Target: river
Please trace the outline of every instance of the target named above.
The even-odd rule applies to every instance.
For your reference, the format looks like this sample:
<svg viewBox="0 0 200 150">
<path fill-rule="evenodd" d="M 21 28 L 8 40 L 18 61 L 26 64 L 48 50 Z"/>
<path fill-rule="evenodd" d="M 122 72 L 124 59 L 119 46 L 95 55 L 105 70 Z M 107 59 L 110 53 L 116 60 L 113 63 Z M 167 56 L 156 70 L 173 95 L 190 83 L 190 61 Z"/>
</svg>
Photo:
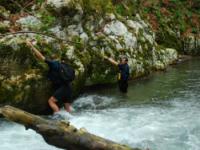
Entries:
<svg viewBox="0 0 200 150">
<path fill-rule="evenodd" d="M 78 128 L 83 127 L 87 129 L 90 132 L 117 142 L 144 149 L 157 150 L 200 150 L 200 69 L 200 60 L 196 59 L 171 67 L 165 72 L 157 72 L 144 79 L 130 82 L 129 91 L 127 95 L 121 95 L 115 87 L 96 90 L 86 93 L 76 100 L 74 107 L 75 110 L 69 120 Z M 1 138 L 0 150 L 60 150 L 57 148 L 49 145 L 45 143 L 41 136 L 30 130 L 27 131 L 23 126 L 3 120 L 0 120 L 0 140 Z M 64 116 L 64 110 L 60 113 Z"/>
</svg>

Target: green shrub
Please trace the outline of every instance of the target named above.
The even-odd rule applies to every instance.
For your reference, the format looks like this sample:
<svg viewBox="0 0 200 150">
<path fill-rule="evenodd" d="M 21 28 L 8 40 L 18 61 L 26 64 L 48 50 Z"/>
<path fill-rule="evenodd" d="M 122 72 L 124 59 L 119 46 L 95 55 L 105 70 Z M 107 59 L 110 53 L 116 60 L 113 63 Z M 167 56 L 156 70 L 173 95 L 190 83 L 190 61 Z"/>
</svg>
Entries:
<svg viewBox="0 0 200 150">
<path fill-rule="evenodd" d="M 113 5 L 111 0 L 105 0 L 107 1 L 103 0 L 82 0 L 82 5 L 84 12 L 85 13 L 91 15 L 89 14 L 93 14 L 95 13 L 99 15 L 103 15 L 108 12 L 112 12 L 113 10 Z"/>
<path fill-rule="evenodd" d="M 48 30 L 50 26 L 54 25 L 56 21 L 56 17 L 54 16 L 53 16 L 46 11 L 44 11 L 40 12 L 40 14 L 41 18 L 40 18 L 43 24 L 42 28 L 40 29 L 43 31 L 47 31 Z"/>
</svg>

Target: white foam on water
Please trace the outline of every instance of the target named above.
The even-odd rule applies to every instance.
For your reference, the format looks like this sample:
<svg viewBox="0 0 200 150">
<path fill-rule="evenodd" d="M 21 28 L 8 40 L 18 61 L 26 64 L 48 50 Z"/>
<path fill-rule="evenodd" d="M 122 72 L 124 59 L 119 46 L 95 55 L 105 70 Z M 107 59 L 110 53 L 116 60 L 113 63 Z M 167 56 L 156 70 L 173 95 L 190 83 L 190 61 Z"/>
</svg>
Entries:
<svg viewBox="0 0 200 150">
<path fill-rule="evenodd" d="M 69 120 L 73 117 L 73 115 L 63 109 L 59 110 L 61 111 L 55 113 L 51 116 L 48 116 L 55 120 L 66 120 L 64 119 Z"/>
<path fill-rule="evenodd" d="M 200 144 L 200 103 L 197 101 L 184 101 L 176 97 L 175 99 L 161 103 L 160 105 L 149 104 L 143 105 L 133 105 L 129 107 L 97 109 L 87 109 L 83 111 L 76 111 L 70 114 L 62 110 L 58 113 L 61 115 L 61 120 L 65 119 L 69 121 L 78 128 L 82 128 L 83 127 L 90 132 L 115 141 L 120 143 L 127 144 L 133 147 L 137 147 L 145 149 L 148 148 L 151 150 L 199 150 Z M 45 143 L 42 137 L 31 130 L 25 130 L 25 128 L 20 125 L 4 122 L 0 126 L 0 137 L 1 141 L 0 150 L 12 150 L 16 149 L 25 150 L 55 150 L 59 149 Z M 83 98 L 87 100 L 87 96 Z M 109 104 L 111 100 L 107 100 Z"/>
<path fill-rule="evenodd" d="M 76 109 L 78 110 L 83 109 L 98 109 L 105 108 L 105 107 L 110 105 L 110 107 L 112 103 L 117 101 L 112 97 L 103 96 L 95 95 L 85 95 L 87 96 L 83 96 L 79 98 L 79 99 L 75 101 L 73 105 L 75 108 Z"/>
<path fill-rule="evenodd" d="M 107 109 L 95 111 L 87 111 L 80 113 L 78 113 L 70 120 L 72 124 L 79 128 L 84 127 L 90 132 L 98 135 L 121 143 L 131 145 L 129 146 L 144 148 L 144 149 L 149 148 L 153 150 L 193 150 L 199 150 L 200 144 L 200 108 L 200 104 L 198 103 L 196 104 L 191 101 L 182 101 L 178 99 L 175 99 L 170 101 L 166 107 L 154 105 L 147 105 L 136 107 L 136 106 L 125 108 L 119 108 Z"/>
<path fill-rule="evenodd" d="M 25 130 L 25 127 L 22 126 L 14 123 L 7 122 L 3 121 L 5 122 L 0 122 L 0 139 L 1 143 L 0 146 L 0 150 L 60 150 L 60 149 L 53 146 L 47 144 L 41 136 L 34 131 L 32 130 Z"/>
</svg>

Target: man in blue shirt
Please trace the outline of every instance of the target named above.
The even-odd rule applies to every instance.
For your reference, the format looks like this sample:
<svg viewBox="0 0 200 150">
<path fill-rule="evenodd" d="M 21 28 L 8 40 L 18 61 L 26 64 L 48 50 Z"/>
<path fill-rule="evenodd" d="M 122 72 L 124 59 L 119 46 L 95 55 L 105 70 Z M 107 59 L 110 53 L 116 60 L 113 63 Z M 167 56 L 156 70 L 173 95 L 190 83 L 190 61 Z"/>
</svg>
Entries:
<svg viewBox="0 0 200 150">
<path fill-rule="evenodd" d="M 122 93 L 127 93 L 128 86 L 129 72 L 128 58 L 125 56 L 124 56 L 121 58 L 119 63 L 113 59 L 106 56 L 104 56 L 104 58 L 114 65 L 118 67 L 119 71 L 118 76 L 118 82 L 119 88 Z"/>
<path fill-rule="evenodd" d="M 64 83 L 60 76 L 59 77 L 59 73 L 58 73 L 62 62 L 57 61 L 53 60 L 49 60 L 44 57 L 33 45 L 30 41 L 26 41 L 27 45 L 30 46 L 37 57 L 38 58 L 48 64 L 49 68 L 48 78 L 52 83 L 55 90 L 55 93 L 49 98 L 48 103 L 50 107 L 51 107 L 54 112 L 58 112 L 59 110 L 59 108 L 57 104 L 58 100 L 59 101 L 64 103 L 65 110 L 68 112 L 71 112 L 71 103 L 73 102 L 72 99 L 72 91 L 71 84 L 69 83 Z"/>
</svg>

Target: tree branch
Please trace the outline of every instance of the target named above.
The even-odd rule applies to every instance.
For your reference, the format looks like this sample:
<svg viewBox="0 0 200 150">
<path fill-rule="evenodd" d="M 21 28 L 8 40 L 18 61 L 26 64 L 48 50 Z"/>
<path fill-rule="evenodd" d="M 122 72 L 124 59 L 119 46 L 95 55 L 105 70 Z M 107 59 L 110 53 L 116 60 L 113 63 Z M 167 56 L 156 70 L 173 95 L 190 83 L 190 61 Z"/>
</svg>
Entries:
<svg viewBox="0 0 200 150">
<path fill-rule="evenodd" d="M 0 38 L 3 38 L 10 35 L 25 34 L 30 34 L 30 33 L 34 34 L 38 34 L 43 36 L 50 37 L 60 42 L 67 43 L 80 44 L 80 42 L 77 42 L 69 41 L 59 38 L 52 34 L 43 33 L 43 32 L 29 31 L 19 31 L 17 32 L 12 32 L 11 34 L 11 32 L 3 34 L 0 34 Z"/>
</svg>

